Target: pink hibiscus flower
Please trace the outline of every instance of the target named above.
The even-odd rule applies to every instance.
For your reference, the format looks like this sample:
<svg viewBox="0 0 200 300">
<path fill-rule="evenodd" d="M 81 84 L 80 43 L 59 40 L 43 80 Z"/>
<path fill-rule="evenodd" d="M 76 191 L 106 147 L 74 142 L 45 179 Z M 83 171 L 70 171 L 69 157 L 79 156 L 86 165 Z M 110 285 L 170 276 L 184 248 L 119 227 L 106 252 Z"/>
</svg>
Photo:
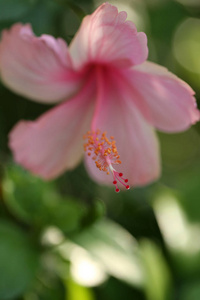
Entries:
<svg viewBox="0 0 200 300">
<path fill-rule="evenodd" d="M 10 146 L 14 154 L 15 161 L 34 173 L 45 179 L 52 179 L 68 169 L 74 168 L 80 161 L 83 155 L 83 143 L 86 153 L 85 158 L 86 166 L 92 178 L 102 183 L 113 183 L 119 192 L 117 182 L 121 182 L 127 189 L 131 185 L 144 185 L 158 178 L 160 171 L 159 145 L 154 128 L 167 132 L 177 132 L 185 130 L 198 120 L 199 116 L 192 90 L 187 84 L 169 72 L 164 68 L 147 61 L 148 52 L 146 35 L 142 31 L 138 33 L 134 24 L 126 20 L 127 16 L 126 12 L 118 12 L 117 8 L 105 2 L 91 15 L 85 17 L 69 48 L 61 38 L 56 39 L 48 35 L 35 37 L 29 25 L 16 24 L 8 31 L 3 32 L 0 48 L 0 68 L 2 81 L 14 91 L 32 100 L 47 103 L 61 103 L 43 115 L 35 121 L 20 121 L 10 133 Z"/>
</svg>

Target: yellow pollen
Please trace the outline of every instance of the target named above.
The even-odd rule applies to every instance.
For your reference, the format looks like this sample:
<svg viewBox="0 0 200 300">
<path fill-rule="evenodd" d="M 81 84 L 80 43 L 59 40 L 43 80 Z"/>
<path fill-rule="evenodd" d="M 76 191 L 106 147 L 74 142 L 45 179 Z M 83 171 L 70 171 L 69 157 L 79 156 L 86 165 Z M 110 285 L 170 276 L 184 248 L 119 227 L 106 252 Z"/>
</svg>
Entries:
<svg viewBox="0 0 200 300">
<path fill-rule="evenodd" d="M 120 191 L 117 184 L 119 183 L 122 185 L 127 189 L 131 188 L 130 187 L 127 183 L 128 183 L 128 179 L 123 177 L 123 173 L 116 171 L 113 165 L 116 165 L 121 164 L 120 156 L 117 149 L 116 144 L 116 143 L 113 136 L 110 136 L 110 142 L 106 135 L 106 131 L 101 134 L 100 130 L 96 130 L 98 131 L 88 131 L 83 137 L 86 141 L 83 146 L 85 151 L 89 157 L 90 155 L 92 159 L 95 162 L 96 166 L 100 171 L 104 171 L 107 175 L 109 175 L 111 170 L 111 172 L 113 177 L 113 183 L 115 187 L 115 191 L 118 192 Z"/>
<path fill-rule="evenodd" d="M 103 171 L 107 173 L 108 175 L 108 166 L 109 168 L 111 164 L 120 164 L 121 162 L 119 159 L 119 155 L 116 146 L 115 141 L 113 136 L 110 137 L 111 141 L 107 138 L 106 133 L 105 131 L 101 134 L 100 130 L 95 131 L 89 131 L 82 137 L 88 142 L 84 143 L 84 149 L 87 153 L 88 156 L 92 156 L 90 155 L 93 154 L 92 159 L 95 160 L 95 163 L 98 169 Z"/>
</svg>

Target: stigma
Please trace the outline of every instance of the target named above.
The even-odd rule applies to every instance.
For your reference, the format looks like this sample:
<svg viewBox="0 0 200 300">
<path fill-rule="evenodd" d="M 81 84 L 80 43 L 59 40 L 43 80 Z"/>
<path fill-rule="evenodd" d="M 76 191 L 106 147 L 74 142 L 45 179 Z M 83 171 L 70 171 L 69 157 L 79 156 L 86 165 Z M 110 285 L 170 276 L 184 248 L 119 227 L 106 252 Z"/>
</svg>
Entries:
<svg viewBox="0 0 200 300">
<path fill-rule="evenodd" d="M 99 170 L 104 172 L 108 175 L 111 173 L 113 177 L 113 183 L 115 186 L 115 191 L 119 193 L 120 190 L 118 186 L 119 183 L 123 185 L 126 189 L 130 189 L 130 186 L 126 183 L 128 183 L 128 179 L 123 177 L 123 173 L 116 171 L 113 165 L 116 165 L 121 164 L 120 156 L 117 149 L 116 144 L 116 143 L 113 136 L 110 136 L 110 140 L 106 137 L 106 132 L 101 133 L 101 132 L 102 131 L 99 130 L 95 131 L 89 131 L 82 137 L 87 141 L 84 145 L 84 150 L 88 156 L 90 156 L 93 161 L 94 159 L 94 162 Z"/>
</svg>

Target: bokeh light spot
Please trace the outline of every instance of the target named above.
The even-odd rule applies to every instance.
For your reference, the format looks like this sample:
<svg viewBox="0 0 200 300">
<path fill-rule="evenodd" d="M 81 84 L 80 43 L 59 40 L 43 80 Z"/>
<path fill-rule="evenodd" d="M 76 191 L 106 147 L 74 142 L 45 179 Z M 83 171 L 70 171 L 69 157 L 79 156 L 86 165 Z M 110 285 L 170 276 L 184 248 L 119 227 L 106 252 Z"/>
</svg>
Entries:
<svg viewBox="0 0 200 300">
<path fill-rule="evenodd" d="M 198 19 L 193 18 L 189 18 L 180 24 L 180 25 L 176 30 L 173 42 L 173 51 L 174 55 L 177 60 L 183 67 L 192 72 L 194 72 L 200 74 L 200 54 L 199 56 L 200 50 L 200 20 Z"/>
</svg>

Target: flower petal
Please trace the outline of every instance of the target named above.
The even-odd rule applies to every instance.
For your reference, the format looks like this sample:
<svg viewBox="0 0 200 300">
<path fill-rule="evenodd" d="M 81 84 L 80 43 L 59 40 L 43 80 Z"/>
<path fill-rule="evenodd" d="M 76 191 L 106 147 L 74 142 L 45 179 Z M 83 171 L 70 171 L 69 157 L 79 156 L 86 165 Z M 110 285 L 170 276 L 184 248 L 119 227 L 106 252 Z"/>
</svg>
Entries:
<svg viewBox="0 0 200 300">
<path fill-rule="evenodd" d="M 159 130 L 167 132 L 177 132 L 185 130 L 200 119 L 200 114 L 197 108 L 193 90 L 183 81 L 171 73 L 165 68 L 150 62 L 146 62 L 141 65 L 134 67 L 130 72 L 126 72 L 126 80 L 132 85 L 133 93 L 137 99 L 139 101 L 143 103 L 144 110 L 142 112 L 148 111 L 149 116 L 148 121 Z"/>
<path fill-rule="evenodd" d="M 146 35 L 142 32 L 138 33 L 134 24 L 130 21 L 126 21 L 127 16 L 126 12 L 118 12 L 117 8 L 107 3 L 103 3 L 92 15 L 85 17 L 78 32 L 70 45 L 69 49 L 75 66 L 76 68 L 80 68 L 84 64 L 89 62 L 104 63 L 111 63 L 121 67 L 139 64 L 146 60 L 148 54 L 147 41 Z"/>
<path fill-rule="evenodd" d="M 34 122 L 22 121 L 18 123 L 10 133 L 10 147 L 14 153 L 15 161 L 20 164 L 33 173 L 45 179 L 51 179 L 61 174 L 64 170 L 74 168 L 79 162 L 83 153 L 83 134 L 89 129 L 93 111 L 93 96 L 94 90 L 90 84 L 87 88 L 81 91 L 77 96 L 70 100 L 63 103 L 47 112 Z"/>
<path fill-rule="evenodd" d="M 120 81 L 115 82 L 118 77 L 114 70 L 112 75 L 102 72 L 98 82 L 99 94 L 95 113 L 92 122 L 93 126 L 93 130 L 98 129 L 102 131 L 107 131 L 107 136 L 114 136 L 122 164 L 113 167 L 118 171 L 123 172 L 125 177 L 129 179 L 129 184 L 133 186 L 146 184 L 158 178 L 160 172 L 159 151 L 159 147 L 156 135 L 153 129 L 148 124 L 138 109 L 126 96 L 123 86 L 120 85 Z M 88 157 L 86 157 L 86 167 L 93 178 L 102 183 L 111 183 L 113 179 L 111 175 L 106 175 L 106 173 L 97 169 L 95 163 Z"/>
<path fill-rule="evenodd" d="M 2 35 L 2 40 L 0 44 L 0 69 L 1 77 L 5 84 L 14 91 L 33 100 L 50 103 L 56 102 L 70 96 L 79 89 L 81 82 L 80 75 L 72 69 L 72 65 L 66 43 L 61 39 L 55 39 L 51 36 L 47 35 L 43 35 L 39 37 L 34 36 L 30 25 L 15 24 L 9 31 L 4 31 Z"/>
</svg>

